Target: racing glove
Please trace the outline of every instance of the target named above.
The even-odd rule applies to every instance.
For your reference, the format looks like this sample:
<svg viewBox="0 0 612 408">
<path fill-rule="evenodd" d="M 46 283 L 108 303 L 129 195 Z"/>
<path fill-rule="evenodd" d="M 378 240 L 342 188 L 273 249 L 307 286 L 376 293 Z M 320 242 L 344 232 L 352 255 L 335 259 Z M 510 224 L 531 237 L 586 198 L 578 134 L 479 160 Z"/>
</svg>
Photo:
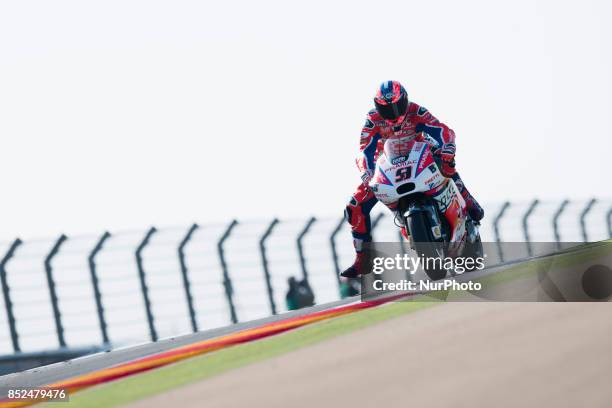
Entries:
<svg viewBox="0 0 612 408">
<path fill-rule="evenodd" d="M 361 177 L 362 183 L 367 186 L 372 178 L 374 174 L 374 171 L 369 169 L 367 169 L 362 172 Z"/>
<path fill-rule="evenodd" d="M 456 173 L 455 166 L 455 155 L 456 147 L 454 143 L 446 143 L 440 148 L 434 151 L 434 155 L 440 159 L 440 169 L 442 173 L 445 177 L 450 177 Z"/>
<path fill-rule="evenodd" d="M 444 162 L 450 163 L 450 162 L 454 161 L 455 154 L 456 150 L 456 147 L 454 143 L 446 143 L 437 151 L 439 156 L 442 160 Z"/>
</svg>

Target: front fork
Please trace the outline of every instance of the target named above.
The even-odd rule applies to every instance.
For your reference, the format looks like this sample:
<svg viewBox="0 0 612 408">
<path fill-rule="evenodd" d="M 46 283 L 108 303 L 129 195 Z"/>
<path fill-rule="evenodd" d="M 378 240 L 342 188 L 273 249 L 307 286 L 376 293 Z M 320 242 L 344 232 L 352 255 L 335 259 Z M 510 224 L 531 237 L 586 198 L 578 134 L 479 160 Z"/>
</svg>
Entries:
<svg viewBox="0 0 612 408">
<path fill-rule="evenodd" d="M 403 213 L 400 213 L 400 218 L 404 227 L 410 236 L 410 231 L 407 230 L 407 226 L 406 219 L 409 214 L 413 214 L 419 212 L 423 213 L 424 217 L 428 220 L 428 224 L 430 227 L 432 241 L 444 242 L 448 239 L 442 225 L 438 212 L 432 202 L 415 201 L 410 203 L 406 209 L 403 209 Z M 412 246 L 412 239 L 411 244 Z"/>
</svg>

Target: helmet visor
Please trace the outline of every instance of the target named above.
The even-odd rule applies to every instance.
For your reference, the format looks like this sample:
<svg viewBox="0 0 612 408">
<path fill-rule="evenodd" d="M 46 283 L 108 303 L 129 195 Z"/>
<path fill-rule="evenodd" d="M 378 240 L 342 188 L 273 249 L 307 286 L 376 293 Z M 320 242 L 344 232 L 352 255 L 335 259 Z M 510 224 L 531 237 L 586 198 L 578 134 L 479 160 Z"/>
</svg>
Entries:
<svg viewBox="0 0 612 408">
<path fill-rule="evenodd" d="M 393 121 L 406 114 L 408 102 L 407 97 L 403 95 L 397 102 L 393 103 L 381 104 L 376 100 L 375 101 L 376 110 L 385 120 L 389 120 Z"/>
</svg>

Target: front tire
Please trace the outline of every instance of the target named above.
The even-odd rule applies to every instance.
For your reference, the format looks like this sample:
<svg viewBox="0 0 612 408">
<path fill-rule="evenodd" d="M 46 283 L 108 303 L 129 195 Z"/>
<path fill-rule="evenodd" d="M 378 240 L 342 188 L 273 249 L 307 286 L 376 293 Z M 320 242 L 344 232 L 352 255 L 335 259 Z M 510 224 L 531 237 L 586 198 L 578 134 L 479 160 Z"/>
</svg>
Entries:
<svg viewBox="0 0 612 408">
<path fill-rule="evenodd" d="M 443 259 L 445 255 L 444 252 L 444 244 L 434 240 L 426 213 L 423 211 L 413 211 L 406 218 L 406 224 L 410 232 L 414 248 L 417 253 L 417 255 L 426 259 L 437 258 Z M 430 280 L 439 280 L 446 277 L 447 271 L 443 267 L 443 262 L 433 262 L 434 266 L 430 265 L 432 262 L 428 262 L 424 265 L 424 269 Z M 428 269 L 426 266 L 430 266 Z"/>
<path fill-rule="evenodd" d="M 474 259 L 479 258 L 484 258 L 484 251 L 483 246 L 480 235 L 478 234 L 473 242 L 466 242 L 462 256 Z M 471 272 L 477 269 L 475 266 L 473 268 L 469 268 L 466 272 Z M 471 222 L 473 221 L 468 221 Z"/>
</svg>

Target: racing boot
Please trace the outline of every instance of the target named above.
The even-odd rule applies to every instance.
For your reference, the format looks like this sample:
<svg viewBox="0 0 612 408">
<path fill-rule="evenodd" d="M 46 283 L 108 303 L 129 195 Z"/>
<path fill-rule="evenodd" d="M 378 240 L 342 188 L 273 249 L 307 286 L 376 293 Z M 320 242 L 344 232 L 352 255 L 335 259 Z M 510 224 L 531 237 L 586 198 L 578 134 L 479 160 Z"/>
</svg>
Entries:
<svg viewBox="0 0 612 408">
<path fill-rule="evenodd" d="M 365 252 L 357 252 L 355 260 L 353 264 L 347 269 L 340 273 L 341 276 L 347 278 L 355 278 L 359 277 L 362 273 L 362 268 L 364 268 L 365 256 Z"/>
<path fill-rule="evenodd" d="M 466 190 L 466 194 L 461 193 L 463 197 L 466 202 L 468 213 L 471 219 L 477 223 L 484 217 L 484 210 L 479 204 L 473 196 Z"/>
<path fill-rule="evenodd" d="M 356 257 L 354 263 L 347 269 L 340 273 L 340 276 L 347 278 L 357 278 L 365 272 L 366 264 L 365 266 L 366 259 L 366 255 L 363 249 L 363 242 L 369 242 L 369 240 L 354 238 L 353 242 L 356 252 Z"/>
<path fill-rule="evenodd" d="M 452 177 L 460 193 L 464 199 L 467 207 L 468 213 L 471 219 L 477 223 L 484 217 L 484 211 L 483 209 L 476 200 L 471 194 L 465 186 L 463 182 L 457 173 Z"/>
</svg>

